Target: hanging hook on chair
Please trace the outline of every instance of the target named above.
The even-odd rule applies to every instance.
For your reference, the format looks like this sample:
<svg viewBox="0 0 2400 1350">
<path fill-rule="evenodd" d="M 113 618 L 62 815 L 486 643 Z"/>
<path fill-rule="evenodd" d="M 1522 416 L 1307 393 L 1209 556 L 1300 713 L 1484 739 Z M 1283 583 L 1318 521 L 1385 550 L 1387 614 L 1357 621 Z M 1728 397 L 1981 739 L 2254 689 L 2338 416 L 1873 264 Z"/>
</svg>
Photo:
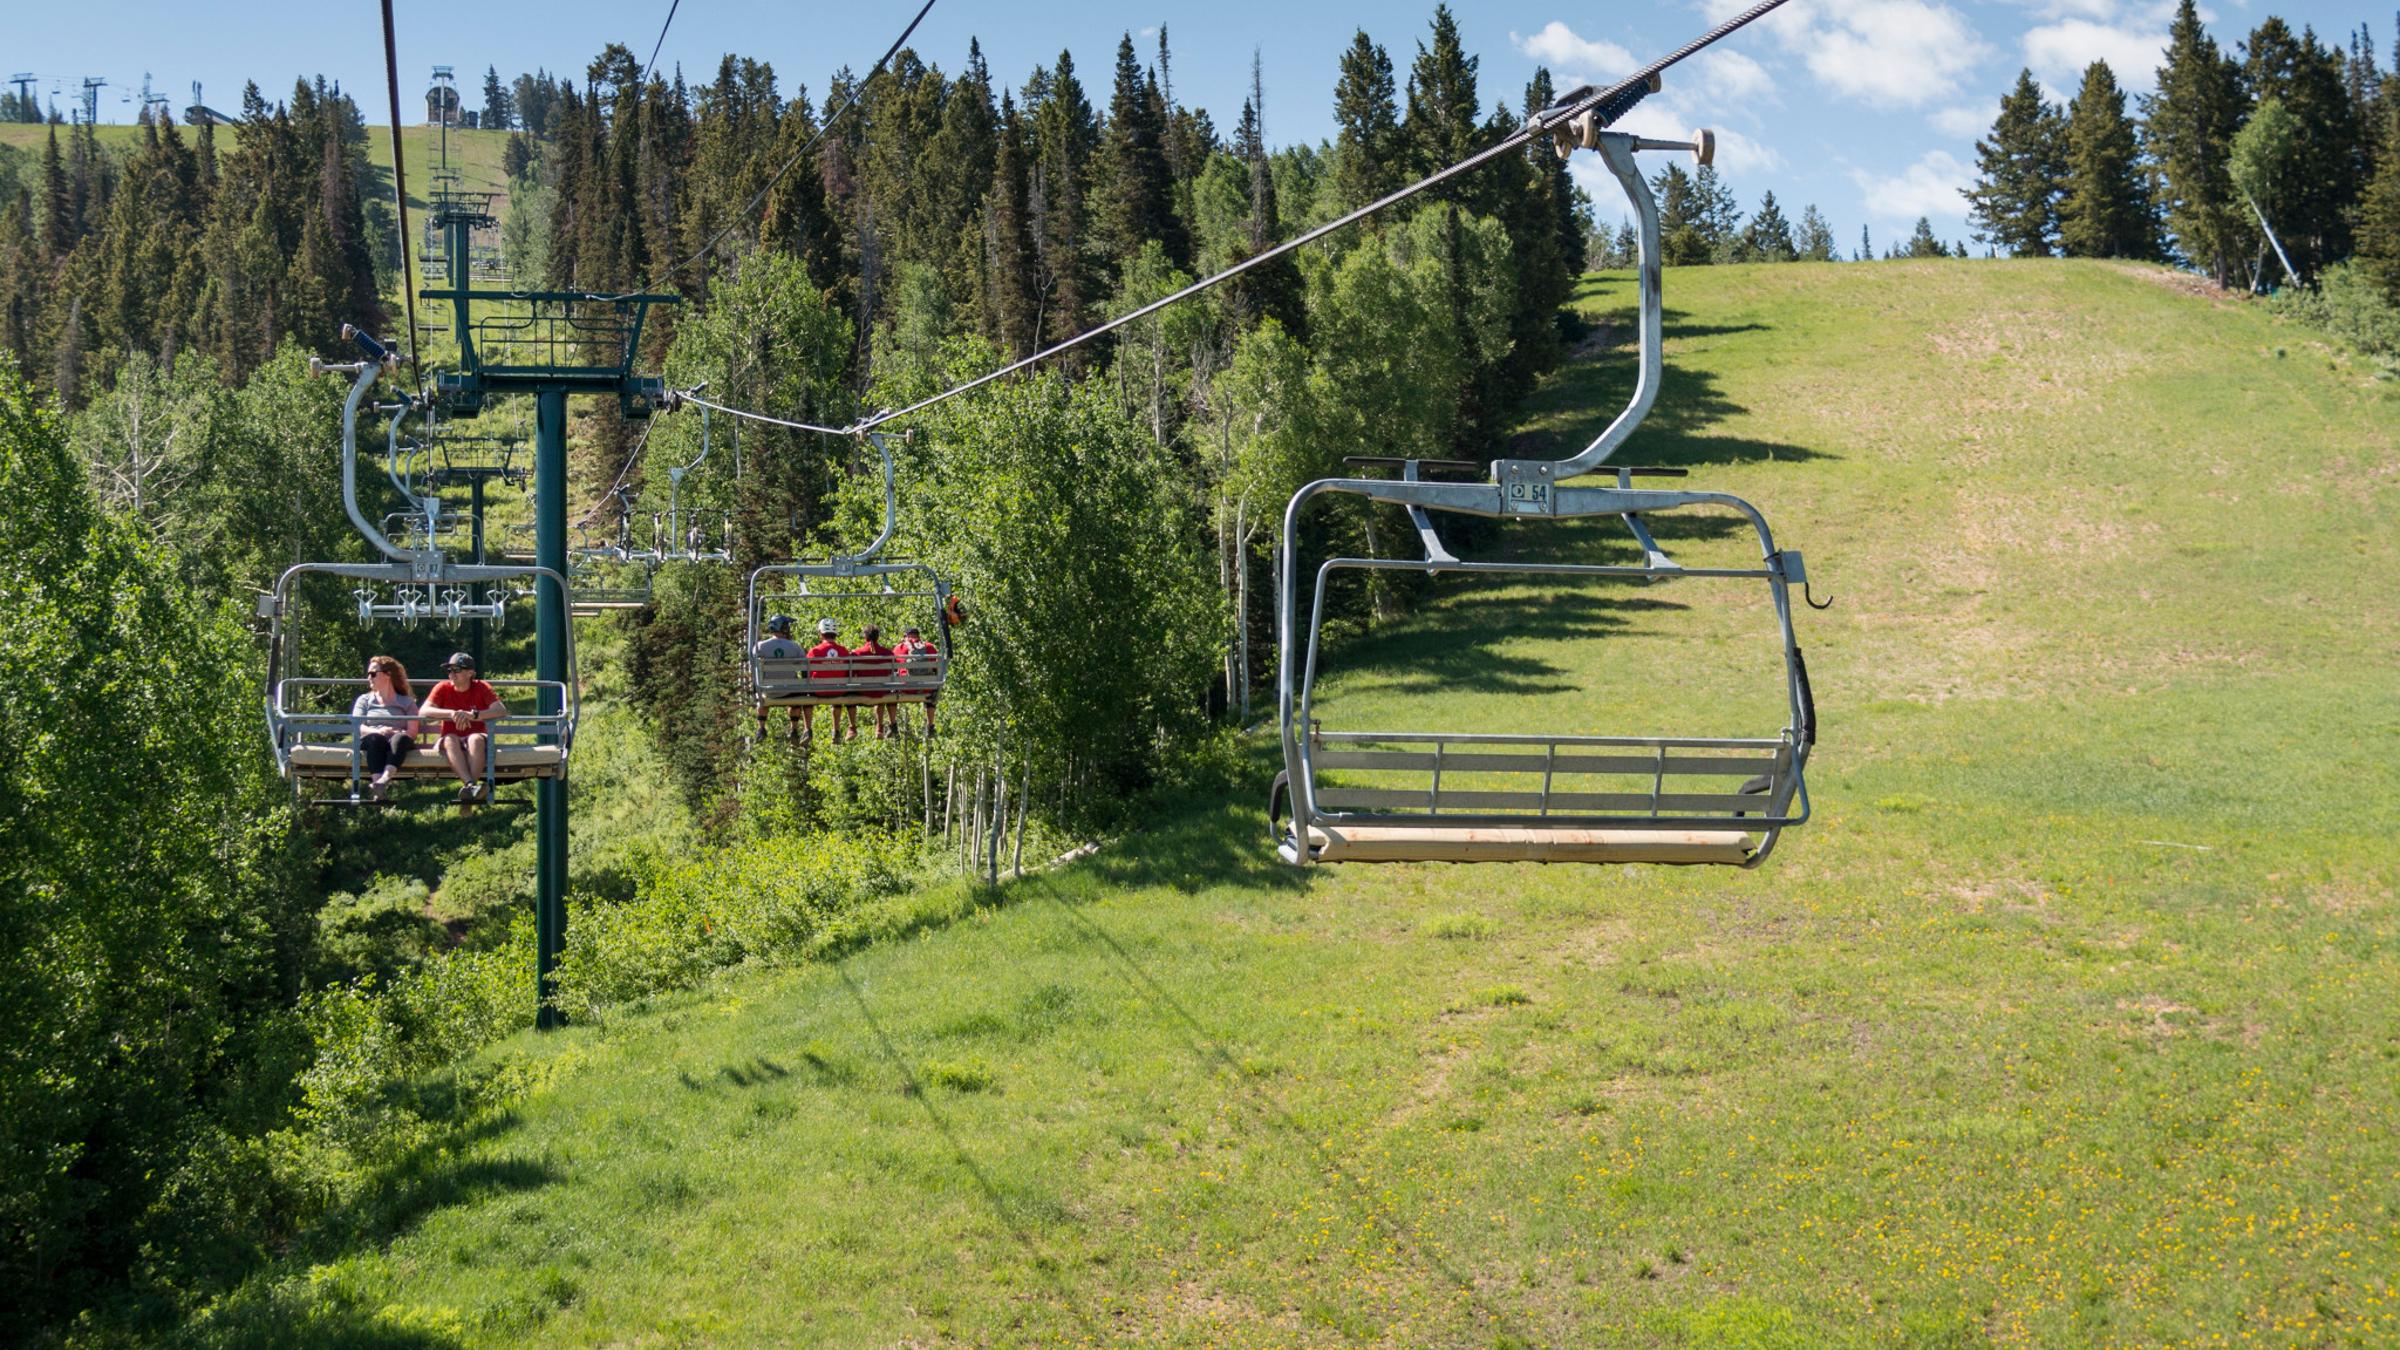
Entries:
<svg viewBox="0 0 2400 1350">
<path fill-rule="evenodd" d="M 1826 600 L 1820 603 L 1814 599 L 1807 581 L 1802 581 L 1804 603 L 1808 604 L 1810 608 L 1821 611 L 1830 608 L 1833 603 L 1833 597 L 1829 596 Z"/>
</svg>

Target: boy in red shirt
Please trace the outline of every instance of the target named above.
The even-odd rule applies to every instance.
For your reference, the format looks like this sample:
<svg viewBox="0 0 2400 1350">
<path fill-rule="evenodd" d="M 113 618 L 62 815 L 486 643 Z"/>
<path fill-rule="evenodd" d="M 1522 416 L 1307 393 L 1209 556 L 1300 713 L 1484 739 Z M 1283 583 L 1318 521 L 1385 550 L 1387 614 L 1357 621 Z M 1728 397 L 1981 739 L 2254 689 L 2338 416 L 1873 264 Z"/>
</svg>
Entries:
<svg viewBox="0 0 2400 1350">
<path fill-rule="evenodd" d="M 503 719 L 510 715 L 489 684 L 477 677 L 474 659 L 466 652 L 456 652 L 444 664 L 448 678 L 433 687 L 420 705 L 426 721 L 437 730 L 439 750 L 463 783 L 457 799 L 460 805 L 472 805 L 488 798 L 488 786 L 483 780 L 489 760 L 490 738 L 486 718 Z"/>
<path fill-rule="evenodd" d="M 871 623 L 862 628 L 862 645 L 852 651 L 854 675 L 864 680 L 889 683 L 895 676 L 894 650 L 880 643 L 880 627 Z M 875 707 L 878 739 L 887 739 L 896 735 L 896 710 L 889 702 L 878 702 Z M 883 691 L 865 695 L 876 700 L 884 700 L 889 696 Z"/>
<path fill-rule="evenodd" d="M 811 662 L 821 663 L 821 668 L 810 671 L 811 679 L 842 679 L 850 670 L 850 652 L 837 643 L 838 627 L 832 618 L 821 618 L 816 626 L 821 640 L 805 653 Z M 830 710 L 834 742 L 843 741 L 844 714 L 848 715 L 848 724 L 852 737 L 856 736 L 855 706 L 837 706 Z M 803 742 L 813 740 L 813 707 L 802 708 L 804 723 Z"/>
<path fill-rule="evenodd" d="M 937 646 L 922 638 L 918 628 L 911 627 L 904 630 L 903 638 L 896 648 L 896 653 L 900 659 L 899 670 L 904 676 L 935 677 L 940 674 Z M 932 734 L 934 727 L 934 706 L 937 696 L 928 696 L 924 702 L 927 734 Z M 912 664 L 910 657 L 920 658 Z"/>
</svg>

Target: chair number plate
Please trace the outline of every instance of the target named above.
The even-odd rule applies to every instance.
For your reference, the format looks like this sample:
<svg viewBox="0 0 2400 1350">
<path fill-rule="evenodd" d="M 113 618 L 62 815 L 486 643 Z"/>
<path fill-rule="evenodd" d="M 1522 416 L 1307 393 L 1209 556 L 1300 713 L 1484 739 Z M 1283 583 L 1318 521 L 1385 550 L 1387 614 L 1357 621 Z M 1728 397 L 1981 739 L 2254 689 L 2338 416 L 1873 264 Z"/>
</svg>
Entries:
<svg viewBox="0 0 2400 1350">
<path fill-rule="evenodd" d="M 1509 501 L 1544 506 L 1548 501 L 1548 483 L 1514 480 L 1507 483 L 1507 493 Z"/>
</svg>

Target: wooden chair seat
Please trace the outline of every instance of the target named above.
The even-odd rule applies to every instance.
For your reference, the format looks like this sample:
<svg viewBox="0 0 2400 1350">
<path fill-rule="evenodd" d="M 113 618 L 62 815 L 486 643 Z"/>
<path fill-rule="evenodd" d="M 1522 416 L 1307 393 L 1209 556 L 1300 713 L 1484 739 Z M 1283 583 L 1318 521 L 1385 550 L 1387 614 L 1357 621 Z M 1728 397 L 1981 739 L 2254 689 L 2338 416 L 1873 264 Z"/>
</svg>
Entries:
<svg viewBox="0 0 2400 1350">
<path fill-rule="evenodd" d="M 1403 826 L 1315 826 L 1308 831 L 1312 853 L 1319 862 L 1380 861 L 1540 862 L 1743 865 L 1755 850 L 1752 835 L 1737 831 L 1657 830 L 1409 825 Z"/>
</svg>

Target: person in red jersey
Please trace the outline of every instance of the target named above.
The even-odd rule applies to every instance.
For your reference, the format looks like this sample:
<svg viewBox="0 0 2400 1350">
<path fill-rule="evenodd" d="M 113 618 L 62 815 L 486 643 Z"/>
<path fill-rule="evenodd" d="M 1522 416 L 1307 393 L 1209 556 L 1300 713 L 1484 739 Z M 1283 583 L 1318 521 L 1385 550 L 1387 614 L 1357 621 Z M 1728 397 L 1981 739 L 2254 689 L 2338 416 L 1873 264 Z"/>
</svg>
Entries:
<svg viewBox="0 0 2400 1350">
<path fill-rule="evenodd" d="M 484 780 L 490 753 L 489 721 L 505 718 L 510 715 L 489 684 L 478 678 L 473 657 L 465 652 L 454 653 L 445 664 L 446 678 L 427 693 L 421 706 L 425 721 L 437 734 L 439 751 L 463 783 L 457 799 L 461 805 L 472 805 L 488 798 L 489 786 Z"/>
<path fill-rule="evenodd" d="M 894 650 L 880 643 L 880 626 L 870 622 L 862 628 L 862 644 L 851 651 L 853 674 L 865 681 L 889 682 L 896 673 Z M 878 701 L 874 708 L 879 739 L 887 739 L 896 735 L 897 720 L 896 709 L 887 701 Z M 878 700 L 887 700 L 888 694 L 878 690 L 865 696 Z"/>
<path fill-rule="evenodd" d="M 806 657 L 818 666 L 810 672 L 810 679 L 841 680 L 851 671 L 850 652 L 838 642 L 839 629 L 835 621 L 829 617 L 819 619 L 817 630 L 820 640 L 806 652 Z M 856 737 L 855 706 L 836 706 L 830 710 L 834 742 L 842 742 L 845 713 L 851 736 Z M 813 741 L 813 708 L 803 706 L 803 742 Z"/>
</svg>

